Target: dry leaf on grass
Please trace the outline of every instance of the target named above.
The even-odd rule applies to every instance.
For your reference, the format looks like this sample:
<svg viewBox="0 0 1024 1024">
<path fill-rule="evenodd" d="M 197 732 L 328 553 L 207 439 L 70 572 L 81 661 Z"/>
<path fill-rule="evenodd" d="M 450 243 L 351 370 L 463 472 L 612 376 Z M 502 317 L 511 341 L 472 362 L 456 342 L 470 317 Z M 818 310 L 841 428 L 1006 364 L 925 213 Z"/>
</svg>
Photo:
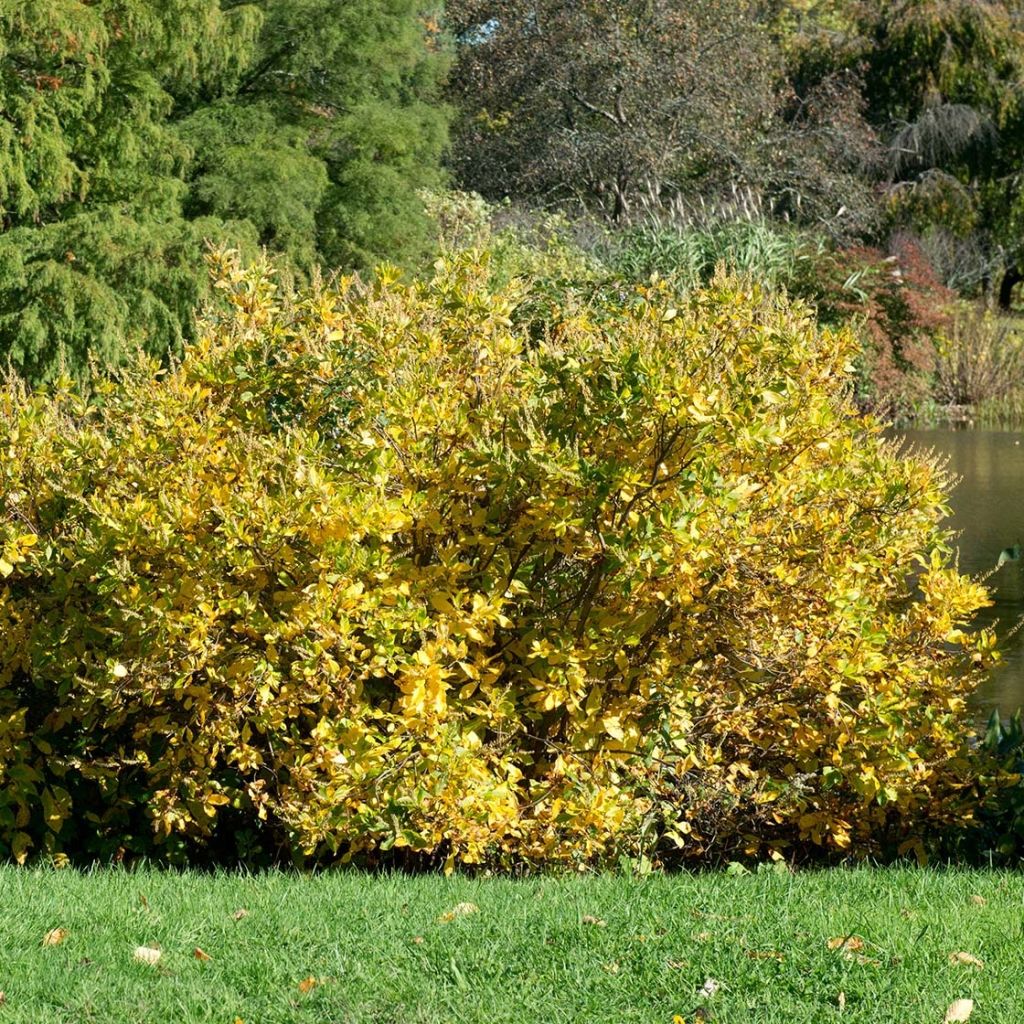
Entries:
<svg viewBox="0 0 1024 1024">
<path fill-rule="evenodd" d="M 441 923 L 448 923 L 454 920 L 458 917 L 476 913 L 479 909 L 474 903 L 464 902 L 456 905 L 455 907 L 441 915 L 437 920 Z"/>
<path fill-rule="evenodd" d="M 979 906 L 983 906 L 987 904 L 986 898 L 978 894 L 971 895 L 971 902 L 975 905 Z"/>
<path fill-rule="evenodd" d="M 598 927 L 606 927 L 606 921 L 595 916 L 587 914 L 589 915 L 583 915 L 581 922 L 583 924 Z"/>
<path fill-rule="evenodd" d="M 231 917 L 234 921 L 238 921 L 248 916 L 249 916 L 249 912 L 243 908 L 239 908 L 231 914 Z"/>
<path fill-rule="evenodd" d="M 980 970 L 984 968 L 984 962 L 979 958 L 968 952 L 962 951 L 959 951 L 949 954 L 949 962 L 955 966 L 969 966 Z"/>
<path fill-rule="evenodd" d="M 677 970 L 683 969 L 689 966 L 690 962 L 688 960 L 678 959 L 667 959 L 666 964 L 670 969 Z"/>
<path fill-rule="evenodd" d="M 698 994 L 704 998 L 713 998 L 722 987 L 722 983 L 713 978 L 707 978 Z"/>
<path fill-rule="evenodd" d="M 412 943 L 419 945 L 423 944 L 424 940 L 423 936 L 416 935 L 412 939 Z"/>
<path fill-rule="evenodd" d="M 713 937 L 712 933 L 708 931 L 701 931 L 693 934 L 694 941 L 701 942 L 705 942 L 710 941 Z"/>
<path fill-rule="evenodd" d="M 958 999 L 949 1006 L 943 1020 L 943 1024 L 962 1024 L 968 1020 L 973 1012 L 974 1006 L 973 1000 L 969 999 Z"/>
<path fill-rule="evenodd" d="M 55 946 L 60 944 L 65 941 L 69 933 L 68 930 L 62 927 L 57 927 L 47 932 L 43 939 L 43 946 Z"/>
<path fill-rule="evenodd" d="M 193 956 L 196 960 L 203 961 L 208 961 L 213 960 L 211 956 L 199 947 L 195 947 Z"/>
<path fill-rule="evenodd" d="M 158 963 L 162 955 L 161 950 L 155 947 L 143 946 L 139 946 L 134 949 L 133 956 L 135 960 L 152 966 Z"/>
<path fill-rule="evenodd" d="M 864 940 L 855 934 L 850 936 L 830 938 L 827 943 L 828 949 L 833 951 L 841 949 L 847 952 L 854 952 L 864 949 Z"/>
<path fill-rule="evenodd" d="M 298 983 L 298 989 L 301 994 L 306 994 L 316 987 L 321 984 L 321 980 L 313 976 L 309 976 Z"/>
<path fill-rule="evenodd" d="M 601 965 L 607 973 L 614 975 L 618 974 L 620 970 L 620 964 L 617 962 L 612 962 Z"/>
<path fill-rule="evenodd" d="M 845 991 L 839 991 L 837 998 L 837 1006 L 840 1012 L 845 1011 L 846 1001 Z"/>
<path fill-rule="evenodd" d="M 785 958 L 782 952 L 775 950 L 747 950 L 746 955 L 749 958 L 755 960 L 775 960 L 779 962 L 783 962 Z"/>
<path fill-rule="evenodd" d="M 0 1005 L 6 1004 L 6 996 L 4 991 L 0 990 Z"/>
<path fill-rule="evenodd" d="M 873 958 L 860 953 L 855 953 L 848 951 L 843 951 L 843 959 L 854 962 L 860 965 L 864 966 L 881 967 L 881 962 L 877 959 Z"/>
</svg>

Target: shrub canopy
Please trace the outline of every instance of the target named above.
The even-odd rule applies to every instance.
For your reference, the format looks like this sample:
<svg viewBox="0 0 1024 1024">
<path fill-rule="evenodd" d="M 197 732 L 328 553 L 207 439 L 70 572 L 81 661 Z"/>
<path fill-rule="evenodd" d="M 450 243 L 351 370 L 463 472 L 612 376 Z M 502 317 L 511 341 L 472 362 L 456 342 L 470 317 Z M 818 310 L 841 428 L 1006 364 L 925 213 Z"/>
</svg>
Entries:
<svg viewBox="0 0 1024 1024">
<path fill-rule="evenodd" d="M 484 253 L 441 262 L 433 281 L 404 286 L 387 267 L 372 286 L 353 281 L 283 299 L 264 270 L 221 258 L 216 272 L 232 313 L 206 321 L 182 363 L 165 372 L 144 362 L 86 402 L 69 386 L 31 398 L 13 384 L 0 395 L 0 551 L 0 843 L 13 854 L 186 853 L 202 843 L 237 843 L 237 852 L 378 858 L 391 847 L 453 863 L 591 861 L 647 850 L 686 858 L 789 849 L 867 853 L 913 843 L 936 825 L 966 821 L 965 700 L 991 638 L 964 631 L 986 592 L 955 570 L 944 530 L 946 475 L 930 461 L 904 455 L 848 407 L 850 337 L 818 329 L 804 309 L 723 279 L 673 307 L 656 284 L 595 307 L 554 309 L 543 333 L 514 327 L 517 311 L 532 298 L 529 281 L 491 287 Z"/>
</svg>

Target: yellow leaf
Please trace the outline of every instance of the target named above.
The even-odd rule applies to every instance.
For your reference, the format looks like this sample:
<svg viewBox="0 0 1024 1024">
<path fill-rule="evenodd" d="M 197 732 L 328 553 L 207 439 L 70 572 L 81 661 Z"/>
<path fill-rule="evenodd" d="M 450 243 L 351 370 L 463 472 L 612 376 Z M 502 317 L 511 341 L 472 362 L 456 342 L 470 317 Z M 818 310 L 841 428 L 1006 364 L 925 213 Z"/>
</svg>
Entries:
<svg viewBox="0 0 1024 1024">
<path fill-rule="evenodd" d="M 984 966 L 984 962 L 980 959 L 969 952 L 961 951 L 950 953 L 948 960 L 953 966 L 970 966 L 981 970 Z"/>
<path fill-rule="evenodd" d="M 973 1012 L 974 1006 L 973 1000 L 969 999 L 958 999 L 949 1006 L 943 1020 L 943 1024 L 962 1024 L 968 1020 Z"/>
<path fill-rule="evenodd" d="M 162 954 L 161 950 L 157 948 L 148 946 L 137 946 L 133 952 L 133 956 L 136 961 L 152 966 L 155 966 L 161 958 Z"/>
<path fill-rule="evenodd" d="M 854 952 L 863 949 L 864 943 L 860 937 L 856 936 L 834 937 L 827 941 L 828 950 L 833 950 L 843 949 L 849 952 Z"/>
<path fill-rule="evenodd" d="M 615 740 L 621 741 L 625 735 L 620 716 L 608 716 L 603 719 L 603 725 L 606 733 Z"/>
<path fill-rule="evenodd" d="M 234 921 L 238 921 L 248 916 L 249 912 L 245 908 L 240 908 L 233 912 L 231 916 Z"/>
<path fill-rule="evenodd" d="M 209 961 L 213 958 L 200 948 L 196 947 L 193 954 L 195 959 L 201 961 Z"/>
<path fill-rule="evenodd" d="M 606 927 L 606 921 L 590 914 L 582 916 L 581 923 L 585 925 L 589 925 L 597 927 Z"/>
<path fill-rule="evenodd" d="M 45 934 L 43 941 L 43 946 L 55 946 L 64 942 L 68 935 L 68 930 L 62 927 L 56 927 Z"/>
<path fill-rule="evenodd" d="M 309 976 L 299 982 L 298 989 L 301 994 L 307 994 L 321 983 L 320 979 L 313 976 Z"/>
<path fill-rule="evenodd" d="M 464 902 L 456 905 L 455 907 L 441 915 L 437 920 L 441 923 L 449 923 L 458 917 L 472 914 L 478 912 L 479 908 L 473 903 Z"/>
<path fill-rule="evenodd" d="M 23 864 L 27 858 L 28 849 L 33 845 L 30 837 L 27 833 L 21 832 L 16 832 L 11 843 L 11 852 L 13 856 L 18 864 Z M 25 824 L 19 821 L 18 824 Z"/>
</svg>

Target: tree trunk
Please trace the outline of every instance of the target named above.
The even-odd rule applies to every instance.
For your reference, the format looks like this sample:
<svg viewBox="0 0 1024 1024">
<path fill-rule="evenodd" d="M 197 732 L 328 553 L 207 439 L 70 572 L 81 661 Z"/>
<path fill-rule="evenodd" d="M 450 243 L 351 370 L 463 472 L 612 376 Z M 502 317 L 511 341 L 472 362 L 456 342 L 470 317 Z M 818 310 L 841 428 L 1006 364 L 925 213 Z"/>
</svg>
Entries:
<svg viewBox="0 0 1024 1024">
<path fill-rule="evenodd" d="M 999 292 L 998 303 L 1001 310 L 1009 310 L 1011 305 L 1013 290 L 1016 285 L 1024 281 L 1024 275 L 1017 266 L 1012 266 L 1006 269 L 1000 287 Z"/>
</svg>

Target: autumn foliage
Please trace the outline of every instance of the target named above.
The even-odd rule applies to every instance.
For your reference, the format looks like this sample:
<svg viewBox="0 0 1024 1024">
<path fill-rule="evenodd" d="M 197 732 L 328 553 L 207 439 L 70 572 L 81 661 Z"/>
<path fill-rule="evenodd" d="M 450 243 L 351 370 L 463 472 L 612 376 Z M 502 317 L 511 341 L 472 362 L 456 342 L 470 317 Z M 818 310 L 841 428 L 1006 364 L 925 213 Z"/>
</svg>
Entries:
<svg viewBox="0 0 1024 1024">
<path fill-rule="evenodd" d="M 0 842 L 18 860 L 37 853 L 185 855 L 209 847 L 312 858 L 397 856 L 447 864 L 589 862 L 645 853 L 667 860 L 774 851 L 870 852 L 911 848 L 929 829 L 969 819 L 964 700 L 991 639 L 965 631 L 986 592 L 956 572 L 941 524 L 947 480 L 938 467 L 900 452 L 848 406 L 850 336 L 820 331 L 804 309 L 723 279 L 672 308 L 658 286 L 640 287 L 613 306 L 555 309 L 541 338 L 513 326 L 530 284 L 490 285 L 485 253 L 440 263 L 433 281 L 405 286 L 386 267 L 373 286 L 351 281 L 296 297 L 278 297 L 269 274 L 221 257 L 215 269 L 232 312 L 209 320 L 181 363 L 166 371 L 145 362 L 85 400 L 70 387 L 32 398 L 12 383 L 0 396 L 0 549 Z"/>
</svg>

